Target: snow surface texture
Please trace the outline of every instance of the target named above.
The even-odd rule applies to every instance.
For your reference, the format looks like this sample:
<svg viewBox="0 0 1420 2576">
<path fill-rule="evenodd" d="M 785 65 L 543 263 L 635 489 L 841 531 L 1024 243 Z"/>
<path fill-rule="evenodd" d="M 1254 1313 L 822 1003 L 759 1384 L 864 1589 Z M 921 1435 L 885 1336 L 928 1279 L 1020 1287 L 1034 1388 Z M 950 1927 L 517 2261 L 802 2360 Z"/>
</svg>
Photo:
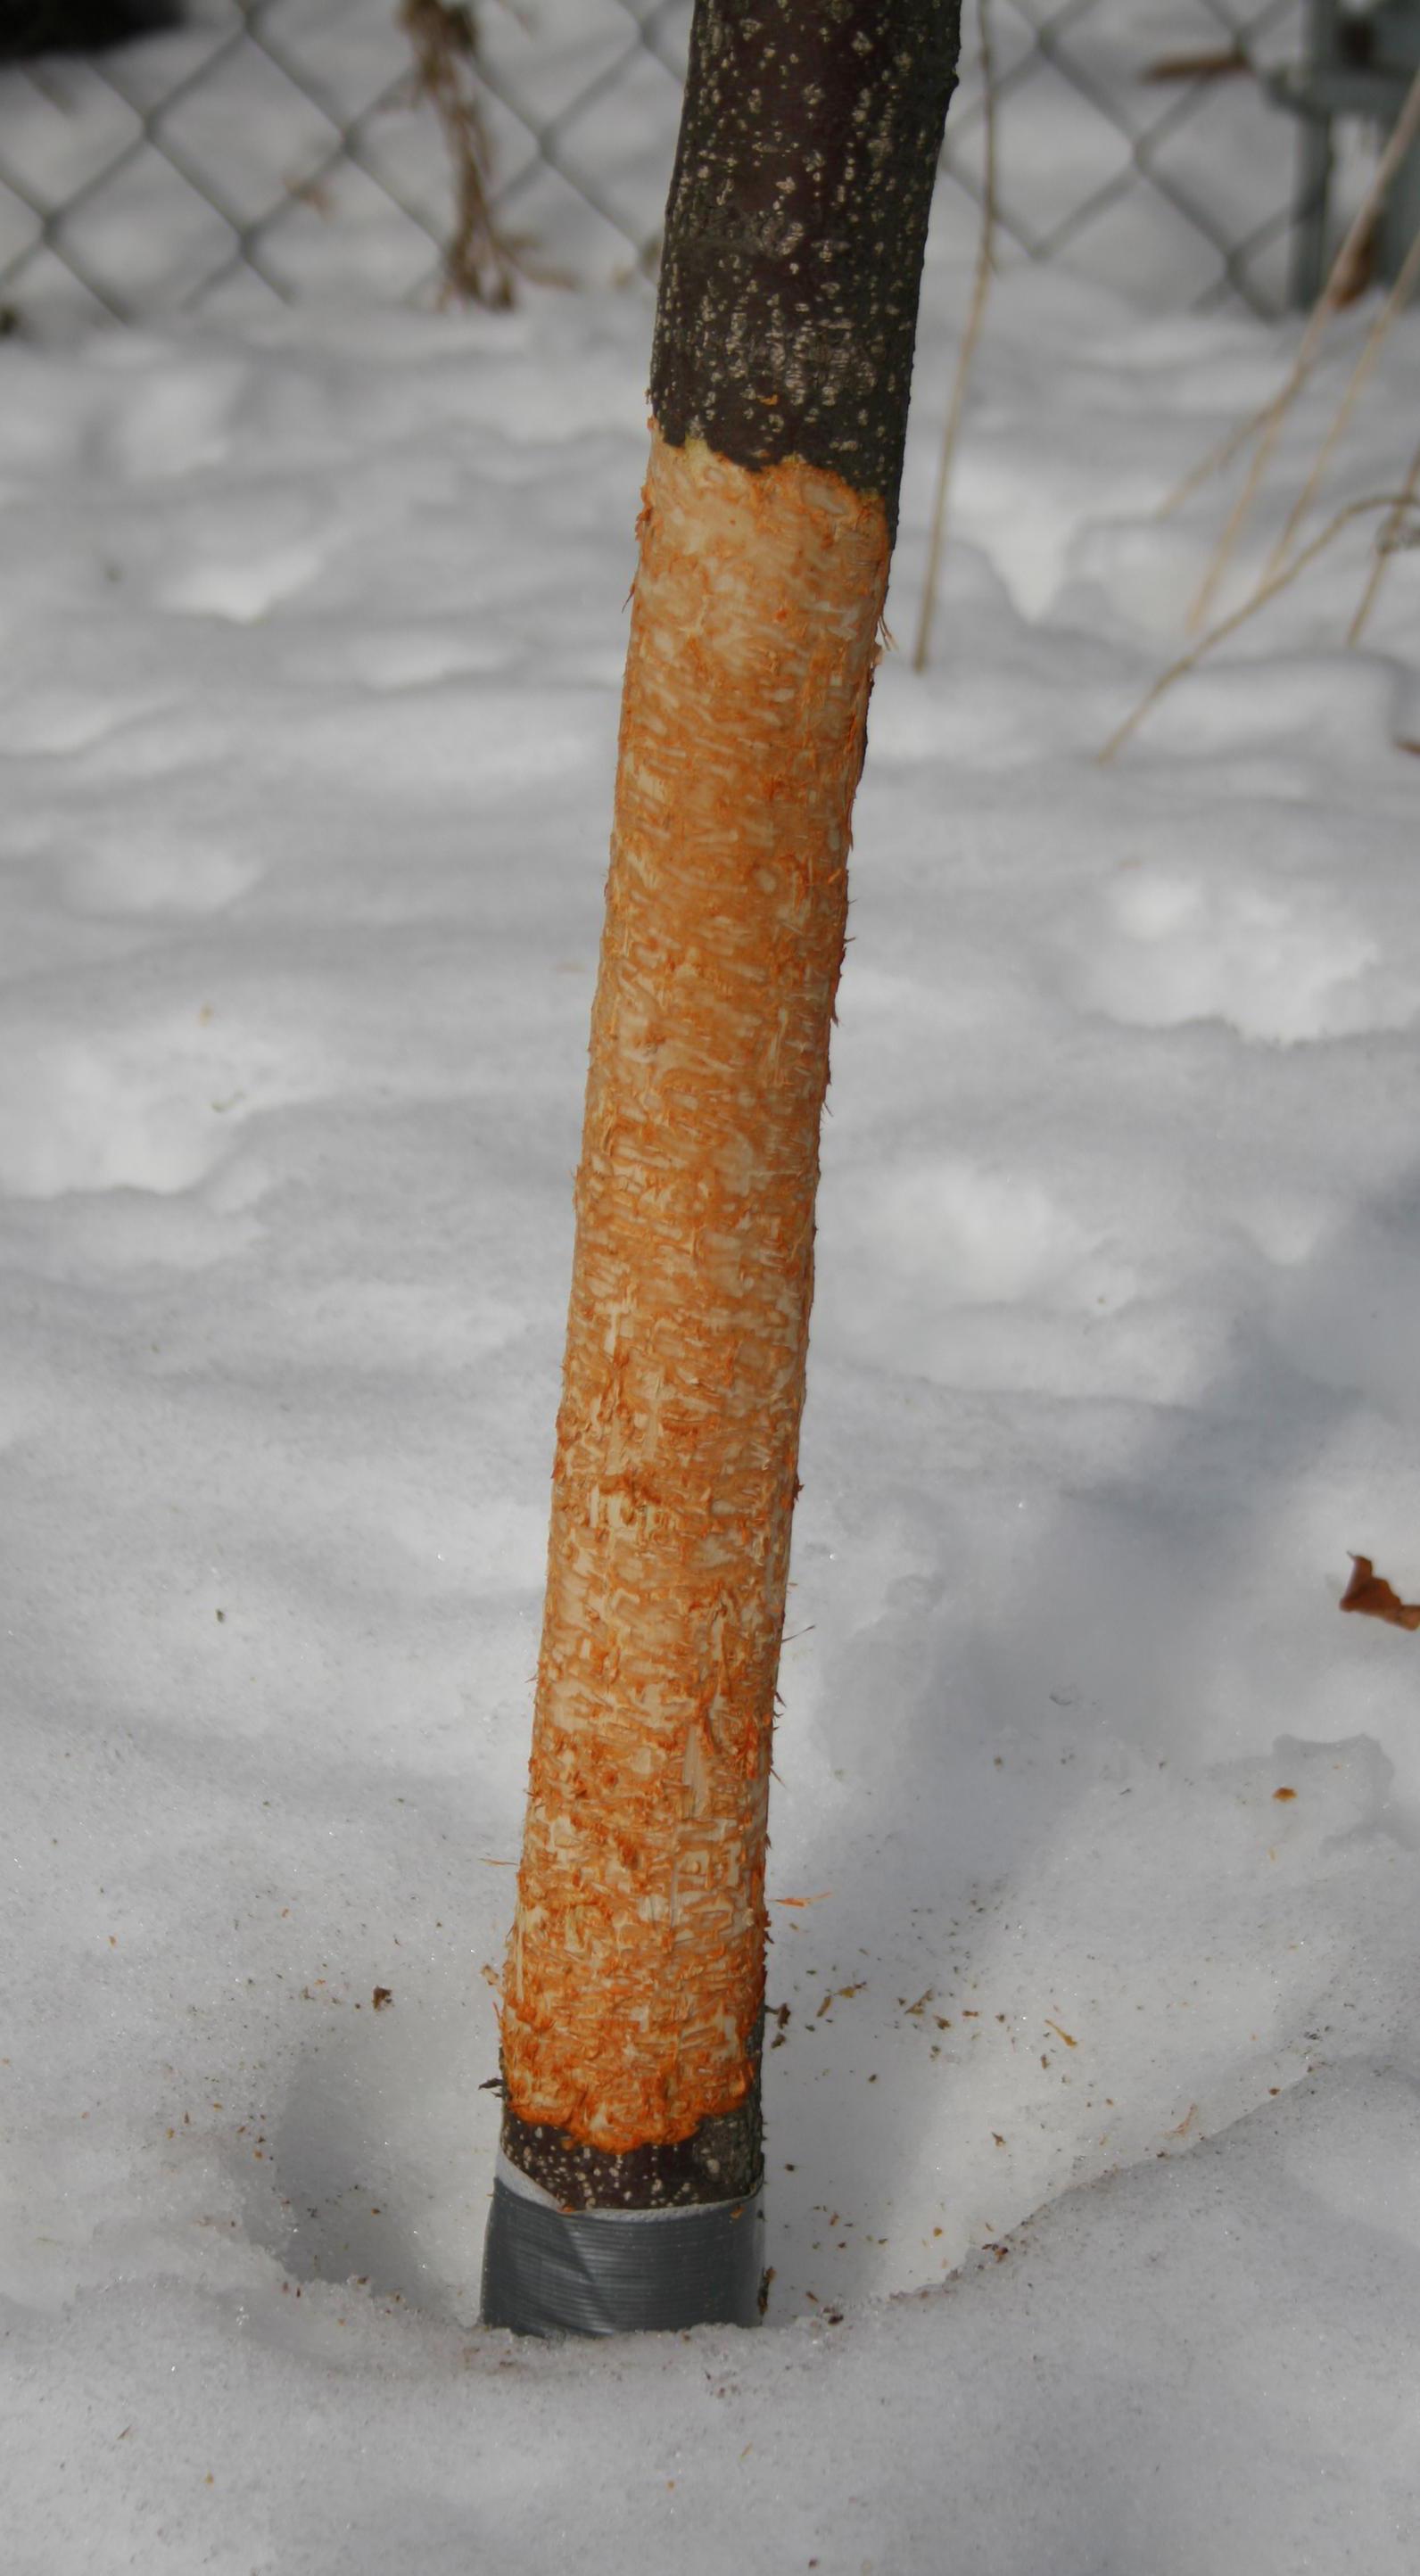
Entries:
<svg viewBox="0 0 1420 2576">
<path fill-rule="evenodd" d="M 1337 646 L 1364 574 L 1360 528 L 1160 709 L 1114 771 L 1092 754 L 1166 659 L 1217 526 L 1217 495 L 1162 525 L 1153 505 L 1216 432 L 1275 386 L 1291 341 L 1234 321 L 1146 323 L 1092 289 L 1028 273 L 1000 287 L 972 404 L 934 669 L 884 664 L 858 818 L 853 926 L 826 1135 L 819 1273 L 774 1820 L 766 2331 L 541 2350 L 477 2328 L 475 2290 L 496 2126 L 494 1997 L 519 1836 L 581 1097 L 644 426 L 645 302 L 530 295 L 514 317 L 326 319 L 0 350 L 4 696 L 0 709 L 0 1460 L 9 1575 L 4 1691 L 3 2452 L 7 2576 L 386 2576 L 389 2568 L 1005 2576 L 1270 2576 L 1415 2568 L 1420 2387 L 1420 1644 L 1335 1610 L 1352 1547 L 1420 1586 L 1420 907 L 1415 896 L 1418 558 L 1398 559 L 1362 653 Z M 910 634 L 964 266 L 933 257 L 892 624 Z M 1344 488 L 1387 489 L 1420 399 L 1420 331 L 1406 324 L 1354 432 Z M 1334 369 L 1307 400 L 1238 577 L 1255 572 L 1334 397 Z"/>
</svg>

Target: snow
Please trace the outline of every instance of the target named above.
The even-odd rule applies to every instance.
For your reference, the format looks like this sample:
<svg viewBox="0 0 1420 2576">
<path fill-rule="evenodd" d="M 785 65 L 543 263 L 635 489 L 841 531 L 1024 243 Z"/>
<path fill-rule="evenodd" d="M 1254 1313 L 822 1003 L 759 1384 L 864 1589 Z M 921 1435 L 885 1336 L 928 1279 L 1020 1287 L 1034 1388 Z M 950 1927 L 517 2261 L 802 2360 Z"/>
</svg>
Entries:
<svg viewBox="0 0 1420 2576">
<path fill-rule="evenodd" d="M 1420 2336 L 1420 1762 L 1413 1639 L 1335 1611 L 1354 1547 L 1410 1594 L 1420 1582 L 1420 1212 L 1412 1122 L 1420 1007 L 1415 556 L 1398 556 L 1361 652 L 1340 644 L 1366 572 L 1362 525 L 1162 703 L 1112 769 L 1093 755 L 1177 646 L 1223 497 L 1152 515 L 1205 445 L 1280 379 L 1295 338 L 1232 319 L 1144 319 L 1098 288 L 1022 270 L 998 285 L 968 418 L 933 668 L 885 662 L 857 822 L 853 930 L 836 1046 L 774 1826 L 766 2330 L 539 2349 L 477 2326 L 477 2276 L 496 2129 L 494 1996 L 518 1847 L 584 1060 L 645 419 L 646 300 L 530 290 L 513 317 L 313 312 L 0 348 L 4 697 L 0 710 L 0 1468 L 6 1529 L 3 2473 L 14 2576 L 377 2576 L 489 2568 L 1064 2576 L 1413 2569 Z M 933 249 L 891 628 L 912 634 L 938 432 L 971 261 L 956 235 Z M 1335 491 L 1390 490 L 1420 394 L 1420 332 L 1407 320 L 1359 413 Z M 1309 389 L 1227 596 L 1258 572 L 1337 395 L 1336 363 Z"/>
</svg>

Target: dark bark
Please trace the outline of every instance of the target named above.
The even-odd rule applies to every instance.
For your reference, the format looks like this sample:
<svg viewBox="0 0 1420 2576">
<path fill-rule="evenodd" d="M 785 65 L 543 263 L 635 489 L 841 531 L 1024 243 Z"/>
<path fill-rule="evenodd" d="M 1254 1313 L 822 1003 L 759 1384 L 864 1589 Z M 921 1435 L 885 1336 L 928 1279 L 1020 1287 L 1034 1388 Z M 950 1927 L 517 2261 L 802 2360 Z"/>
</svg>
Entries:
<svg viewBox="0 0 1420 2576">
<path fill-rule="evenodd" d="M 623 2154 L 608 2153 L 580 2143 L 555 2127 L 524 2122 L 509 2108 L 504 2113 L 502 2144 L 509 2161 L 566 2209 L 603 2210 L 685 2207 L 753 2196 L 762 2181 L 762 2132 L 758 2068 L 746 2101 L 731 2113 L 704 2121 L 689 2139 L 671 2144 L 651 2143 Z"/>
<path fill-rule="evenodd" d="M 792 456 L 836 472 L 857 491 L 879 495 L 895 528 L 922 260 L 936 164 L 958 55 L 960 0 L 697 0 L 684 114 L 669 202 L 651 380 L 652 409 L 662 436 L 676 446 L 697 437 L 734 462 L 758 469 Z"/>
</svg>

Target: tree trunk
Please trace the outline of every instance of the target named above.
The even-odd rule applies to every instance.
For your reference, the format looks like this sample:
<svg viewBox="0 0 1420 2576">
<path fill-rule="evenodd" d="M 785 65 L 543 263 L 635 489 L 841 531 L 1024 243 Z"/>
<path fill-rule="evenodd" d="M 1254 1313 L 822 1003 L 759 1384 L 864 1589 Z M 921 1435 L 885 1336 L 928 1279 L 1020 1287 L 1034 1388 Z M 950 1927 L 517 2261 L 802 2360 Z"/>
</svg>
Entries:
<svg viewBox="0 0 1420 2576">
<path fill-rule="evenodd" d="M 895 522 L 924 236 L 957 43 L 957 0 L 699 0 L 671 195 L 651 377 L 653 432 L 625 681 L 613 845 L 591 1055 L 524 1854 L 501 2008 L 505 2119 L 483 2285 L 486 2320 L 540 2333 L 755 2320 L 762 2256 L 758 2218 L 767 1791 L 811 1295 L 818 1136 L 844 931 L 850 822 Z"/>
</svg>

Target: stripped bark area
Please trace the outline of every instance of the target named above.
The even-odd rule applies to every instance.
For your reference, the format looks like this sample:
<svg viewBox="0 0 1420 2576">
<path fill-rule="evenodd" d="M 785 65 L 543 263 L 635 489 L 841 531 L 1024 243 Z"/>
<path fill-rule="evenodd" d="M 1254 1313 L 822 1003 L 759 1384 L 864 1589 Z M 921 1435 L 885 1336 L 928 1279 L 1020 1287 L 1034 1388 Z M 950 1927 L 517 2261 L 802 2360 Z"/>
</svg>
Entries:
<svg viewBox="0 0 1420 2576">
<path fill-rule="evenodd" d="M 489 2223 L 484 2315 L 523 2331 L 614 2332 L 630 2324 L 755 2321 L 768 1782 L 811 1303 L 819 1128 L 846 917 L 848 844 L 896 512 L 926 217 L 956 53 L 958 0 L 697 0 L 652 362 L 653 430 L 625 682 L 613 845 L 577 1199 L 577 1231 L 524 1850 L 503 1995 L 504 2158 Z"/>
<path fill-rule="evenodd" d="M 643 502 L 601 974 L 596 1000 L 527 1827 L 503 2010 L 504 2073 L 511 2118 L 615 2158 L 692 2139 L 703 2124 L 740 2111 L 757 2132 L 757 2027 L 762 2009 L 766 1803 L 812 1280 L 813 1211 L 833 1001 L 843 952 L 849 831 L 890 548 L 883 503 L 797 461 L 754 473 L 694 442 L 675 448 L 656 438 Z M 567 2155 L 512 2130 L 504 2144 L 534 2180 Z M 632 2176 L 600 2178 L 623 2205 Z M 667 2196 L 648 2170 L 643 2205 Z"/>
</svg>

